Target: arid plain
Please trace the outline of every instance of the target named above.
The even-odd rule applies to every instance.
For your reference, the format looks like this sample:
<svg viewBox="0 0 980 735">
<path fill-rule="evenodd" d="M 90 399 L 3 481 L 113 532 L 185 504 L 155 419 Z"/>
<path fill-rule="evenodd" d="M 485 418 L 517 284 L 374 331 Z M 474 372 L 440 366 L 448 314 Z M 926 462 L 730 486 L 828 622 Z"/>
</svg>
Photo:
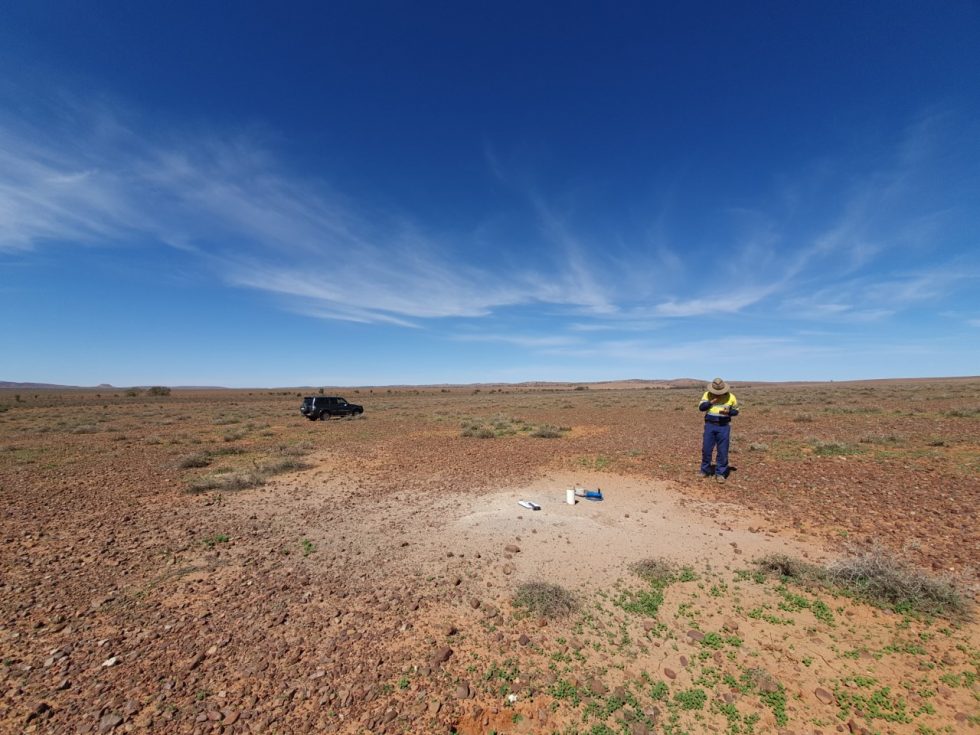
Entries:
<svg viewBox="0 0 980 735">
<path fill-rule="evenodd" d="M 744 410 L 734 422 L 731 477 L 725 485 L 697 478 L 701 426 L 696 385 L 646 384 L 330 389 L 365 408 L 362 417 L 309 423 L 298 412 L 304 390 L 175 390 L 165 396 L 121 389 L 0 392 L 0 731 L 50 733 L 630 733 L 965 733 L 980 727 L 980 631 L 975 620 L 980 554 L 980 379 L 955 380 L 734 386 Z M 855 562 L 905 568 L 912 592 L 891 599 L 859 577 L 844 585 Z M 603 490 L 602 502 L 564 503 L 568 487 Z"/>
</svg>

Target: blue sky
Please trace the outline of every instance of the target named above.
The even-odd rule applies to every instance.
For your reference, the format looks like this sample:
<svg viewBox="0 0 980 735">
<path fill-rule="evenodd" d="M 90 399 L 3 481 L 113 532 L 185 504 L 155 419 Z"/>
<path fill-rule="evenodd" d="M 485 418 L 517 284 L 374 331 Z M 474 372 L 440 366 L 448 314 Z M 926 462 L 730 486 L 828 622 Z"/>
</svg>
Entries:
<svg viewBox="0 0 980 735">
<path fill-rule="evenodd" d="M 78 384 L 337 385 L 686 377 L 779 380 L 980 374 L 980 5 L 970 2 L 763 3 L 733 9 L 730 3 L 569 3 L 559 10 L 552 3 L 82 3 L 40 1 L 3 4 L 0 22 L 0 379 Z"/>
</svg>

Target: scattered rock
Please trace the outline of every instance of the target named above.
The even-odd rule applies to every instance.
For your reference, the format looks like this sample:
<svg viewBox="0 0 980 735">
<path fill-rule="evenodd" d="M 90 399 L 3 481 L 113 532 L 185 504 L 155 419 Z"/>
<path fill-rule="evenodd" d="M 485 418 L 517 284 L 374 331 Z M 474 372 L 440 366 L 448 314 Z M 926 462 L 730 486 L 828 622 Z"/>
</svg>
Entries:
<svg viewBox="0 0 980 735">
<path fill-rule="evenodd" d="M 453 654 L 453 650 L 449 647 L 441 647 L 432 655 L 431 662 L 436 665 L 441 664 L 449 660 L 449 659 Z"/>
<path fill-rule="evenodd" d="M 117 714 L 111 713 L 107 713 L 99 720 L 99 733 L 108 733 L 123 722 L 123 718 Z"/>
<path fill-rule="evenodd" d="M 676 679 L 677 675 L 673 669 L 669 668 L 664 668 L 663 672 L 666 678 L 673 680 Z"/>
<path fill-rule="evenodd" d="M 818 688 L 814 690 L 814 696 L 822 703 L 826 705 L 831 704 L 834 700 L 833 695 L 828 691 L 822 688 Z"/>
<path fill-rule="evenodd" d="M 598 679 L 593 677 L 586 684 L 587 688 L 592 692 L 597 695 L 603 696 L 609 691 L 605 684 Z"/>
<path fill-rule="evenodd" d="M 691 639 L 696 642 L 703 641 L 705 637 L 704 633 L 698 630 L 692 630 L 687 631 L 687 637 Z"/>
<path fill-rule="evenodd" d="M 462 681 L 456 688 L 455 695 L 457 699 L 468 699 L 470 696 L 470 688 L 468 682 Z"/>
<path fill-rule="evenodd" d="M 42 701 L 31 710 L 26 719 L 26 723 L 30 723 L 42 717 L 49 716 L 53 711 L 52 707 L 46 702 Z"/>
<path fill-rule="evenodd" d="M 509 544 L 505 546 L 505 551 L 509 553 L 518 553 L 522 550 L 519 547 L 513 544 Z"/>
</svg>

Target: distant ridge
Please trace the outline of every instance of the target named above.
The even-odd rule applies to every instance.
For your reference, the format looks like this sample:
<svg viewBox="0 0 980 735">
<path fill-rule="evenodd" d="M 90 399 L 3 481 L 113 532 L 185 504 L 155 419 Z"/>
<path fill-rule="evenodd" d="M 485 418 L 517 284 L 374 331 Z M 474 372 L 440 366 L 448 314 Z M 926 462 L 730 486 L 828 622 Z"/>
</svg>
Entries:
<svg viewBox="0 0 980 735">
<path fill-rule="evenodd" d="M 84 386 L 57 384 L 25 382 L 0 381 L 0 390 L 126 390 L 133 388 L 144 390 L 152 386 L 114 386 L 110 384 L 101 384 L 94 386 Z M 165 386 L 177 390 L 230 390 L 220 386 Z"/>
<path fill-rule="evenodd" d="M 18 389 L 22 390 L 39 389 L 83 389 L 78 386 L 71 386 L 43 383 L 20 382 L 0 381 L 0 390 L 14 390 Z M 110 387 L 108 386 L 98 386 L 101 387 Z"/>
<path fill-rule="evenodd" d="M 426 389 L 430 390 L 449 389 L 467 389 L 476 390 L 510 388 L 532 388 L 562 390 L 577 389 L 609 390 L 616 389 L 684 389 L 703 388 L 711 379 L 675 378 L 671 379 L 631 379 L 600 381 L 542 381 L 459 383 L 356 385 L 332 385 L 328 383 L 312 386 L 256 386 L 237 388 L 230 388 L 222 386 L 176 386 L 159 383 L 174 390 L 195 391 L 224 391 L 241 390 L 316 391 L 322 388 L 335 392 L 355 389 Z M 933 377 L 879 378 L 831 381 L 814 381 L 794 380 L 780 381 L 734 380 L 730 381 L 735 388 L 770 386 L 842 385 L 909 382 L 913 383 L 974 381 L 980 380 L 980 376 L 939 376 Z M 109 384 L 101 384 L 94 386 L 83 386 L 28 382 L 0 381 L 0 391 L 59 390 L 67 391 L 82 390 L 122 391 L 132 389 L 145 390 L 152 386 L 116 386 Z"/>
</svg>

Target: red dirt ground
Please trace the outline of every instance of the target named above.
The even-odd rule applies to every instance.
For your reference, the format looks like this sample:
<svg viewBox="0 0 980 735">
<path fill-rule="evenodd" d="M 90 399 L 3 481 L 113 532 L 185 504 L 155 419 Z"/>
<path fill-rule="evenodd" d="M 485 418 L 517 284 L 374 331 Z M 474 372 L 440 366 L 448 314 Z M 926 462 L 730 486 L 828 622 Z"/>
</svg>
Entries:
<svg viewBox="0 0 980 735">
<path fill-rule="evenodd" d="M 0 536 L 0 730 L 7 732 L 588 732 L 777 732 L 927 732 L 977 723 L 978 636 L 974 622 L 902 617 L 812 590 L 796 593 L 746 574 L 752 558 L 779 551 L 819 561 L 876 545 L 914 565 L 955 580 L 968 598 L 976 594 L 980 553 L 980 380 L 736 387 L 744 411 L 735 421 L 731 480 L 723 486 L 695 477 L 700 440 L 699 389 L 606 384 L 602 390 L 549 387 L 346 391 L 367 410 L 361 419 L 310 423 L 298 416 L 301 391 L 178 391 L 163 397 L 94 391 L 0 394 Z M 629 563 L 660 556 L 692 569 L 689 579 L 667 587 L 659 612 L 647 618 L 623 607 L 636 585 Z M 546 620 L 513 607 L 515 589 L 533 579 L 558 583 L 579 597 L 580 611 L 566 620 Z M 255 488 L 187 492 L 205 478 L 216 483 L 286 461 L 303 464 Z M 565 488 L 577 484 L 606 490 L 603 504 L 563 505 Z M 568 428 L 556 439 L 530 436 L 540 425 Z M 496 437 L 463 436 L 467 425 L 486 427 Z M 537 514 L 516 505 L 524 496 L 542 504 Z"/>
</svg>

